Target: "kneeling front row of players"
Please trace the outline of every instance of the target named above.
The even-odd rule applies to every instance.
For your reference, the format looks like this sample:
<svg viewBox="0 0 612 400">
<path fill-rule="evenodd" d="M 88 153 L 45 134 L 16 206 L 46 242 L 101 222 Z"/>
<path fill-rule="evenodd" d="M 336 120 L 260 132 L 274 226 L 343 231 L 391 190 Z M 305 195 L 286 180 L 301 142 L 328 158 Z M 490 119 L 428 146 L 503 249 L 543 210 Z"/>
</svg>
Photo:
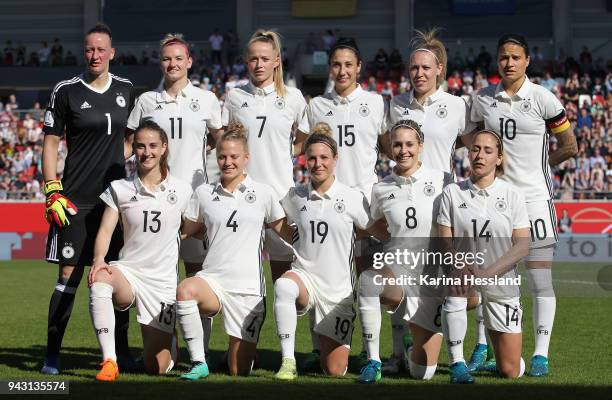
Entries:
<svg viewBox="0 0 612 400">
<path fill-rule="evenodd" d="M 490 249 L 485 268 L 473 267 L 445 272 L 450 276 L 515 276 L 515 264 L 529 252 L 529 224 L 524 198 L 513 186 L 496 178 L 503 172 L 503 141 L 493 131 L 483 130 L 475 134 L 468 153 L 473 173 L 469 180 L 453 185 L 448 173 L 426 167 L 419 161 L 424 137 L 417 122 L 401 119 L 389 131 L 395 166 L 390 176 L 373 186 L 370 203 L 364 194 L 341 183 L 334 174 L 339 152 L 326 124 L 318 124 L 303 146 L 312 182 L 292 188 L 279 200 L 269 185 L 251 180 L 245 169 L 249 160 L 248 144 L 241 125 L 232 123 L 218 141 L 217 160 L 221 173 L 219 182 L 200 185 L 197 189 L 168 173 L 168 137 L 162 128 L 150 121 L 142 123 L 135 132 L 133 147 L 137 162 L 137 174 L 132 178 L 113 181 L 101 197 L 106 206 L 95 245 L 93 266 L 89 275 L 91 316 L 104 359 L 96 379 L 111 381 L 119 376 L 115 351 L 115 308 L 123 310 L 135 305 L 143 336 L 145 368 L 152 373 L 167 373 L 176 362 L 177 346 L 174 324 L 177 318 L 193 364 L 180 378 L 194 381 L 209 375 L 204 345 L 205 341 L 202 319 L 223 313 L 224 328 L 229 337 L 227 360 L 231 375 L 249 375 L 255 359 L 257 340 L 266 315 L 266 290 L 261 255 L 264 233 L 278 235 L 287 243 L 293 243 L 294 260 L 290 269 L 274 283 L 274 314 L 283 360 L 276 377 L 287 381 L 298 377 L 294 354 L 297 315 L 314 315 L 314 331 L 320 340 L 321 367 L 328 375 L 342 375 L 346 372 L 355 316 L 355 276 L 353 265 L 356 232 L 366 232 L 383 241 L 385 252 L 401 247 L 416 251 L 430 248 L 435 237 L 451 239 L 469 238 L 471 251 Z M 368 359 L 358 380 L 367 384 L 381 379 L 379 344 L 382 303 L 408 321 L 414 341 L 408 357 L 411 377 L 428 380 L 434 375 L 443 336 L 447 338 L 453 383 L 473 382 L 464 362 L 462 345 L 466 326 L 466 306 L 470 288 L 459 286 L 388 285 L 384 279 L 438 273 L 438 267 L 389 265 L 381 269 L 370 268 L 361 274 L 358 295 L 359 312 Z M 517 288 L 481 287 L 485 321 L 496 355 L 498 372 L 507 377 L 519 377 L 525 369 L 521 354 L 521 311 Z M 177 262 L 181 237 L 206 237 L 209 249 L 201 271 L 177 284 Z M 108 264 L 104 261 L 114 229 L 120 220 L 125 242 L 118 260 Z M 512 242 L 494 247 L 476 238 L 513 238 Z"/>
</svg>

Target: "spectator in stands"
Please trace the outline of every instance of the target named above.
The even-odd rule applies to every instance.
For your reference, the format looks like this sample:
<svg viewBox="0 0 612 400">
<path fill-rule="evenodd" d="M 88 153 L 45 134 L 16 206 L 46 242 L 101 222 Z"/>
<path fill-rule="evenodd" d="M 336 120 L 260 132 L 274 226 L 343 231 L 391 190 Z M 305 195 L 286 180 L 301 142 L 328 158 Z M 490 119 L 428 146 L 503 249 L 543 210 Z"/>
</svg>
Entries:
<svg viewBox="0 0 612 400">
<path fill-rule="evenodd" d="M 584 46 L 582 51 L 579 56 L 581 71 L 586 72 L 591 72 L 592 64 L 592 56 L 587 46 Z"/>
<path fill-rule="evenodd" d="M 42 66 L 47 66 L 49 65 L 49 61 L 50 53 L 51 49 L 48 47 L 48 43 L 47 41 L 43 41 L 42 43 L 41 41 L 41 47 L 39 48 L 37 52 L 39 61 Z"/>
<path fill-rule="evenodd" d="M 472 70 L 476 67 L 476 63 L 477 63 L 476 57 L 474 53 L 474 49 L 470 47 L 468 50 L 468 53 L 466 57 L 465 62 L 468 68 Z"/>
<path fill-rule="evenodd" d="M 74 55 L 70 50 L 68 50 L 64 61 L 64 64 L 68 66 L 76 66 L 78 63 L 77 59 Z M 134 63 L 137 64 L 137 62 Z"/>
<path fill-rule="evenodd" d="M 50 52 L 51 61 L 51 65 L 55 66 L 62 65 L 63 57 L 64 50 L 59 38 L 55 38 Z"/>
<path fill-rule="evenodd" d="M 476 61 L 478 66 L 482 68 L 485 74 L 489 72 L 490 65 L 492 60 L 492 58 L 491 54 L 487 51 L 486 46 L 481 46 L 480 52 L 478 56 Z"/>
<path fill-rule="evenodd" d="M 592 128 L 593 124 L 591 116 L 588 111 L 587 108 L 581 108 L 580 110 L 580 114 L 578 118 L 578 128 L 582 128 L 583 126 L 587 126 L 589 129 Z"/>
<path fill-rule="evenodd" d="M 6 45 L 4 49 L 4 64 L 10 66 L 14 64 L 14 60 L 15 56 L 14 54 L 15 50 L 12 44 L 12 40 L 6 40 Z"/>
<path fill-rule="evenodd" d="M 389 63 L 390 69 L 395 75 L 396 73 L 396 77 L 399 77 L 404 67 L 402 57 L 398 49 L 393 49 L 393 50 L 389 56 Z"/>
<path fill-rule="evenodd" d="M 323 44 L 324 48 L 325 51 L 329 53 L 330 50 L 336 42 L 337 38 L 334 32 L 330 29 L 326 31 L 322 37 Z"/>
<path fill-rule="evenodd" d="M 541 82 L 541 85 L 550 91 L 555 92 L 554 88 L 555 89 L 557 85 L 557 82 L 552 77 L 550 72 L 546 71 L 543 78 Z"/>
<path fill-rule="evenodd" d="M 209 41 L 211 48 L 211 60 L 213 64 L 222 64 L 222 59 L 223 45 L 224 39 L 220 32 L 218 28 L 215 28 L 213 32 L 209 37 Z"/>
<path fill-rule="evenodd" d="M 448 79 L 448 92 L 456 96 L 460 96 L 462 93 L 463 82 L 460 74 L 458 70 L 454 70 L 452 74 Z"/>
</svg>

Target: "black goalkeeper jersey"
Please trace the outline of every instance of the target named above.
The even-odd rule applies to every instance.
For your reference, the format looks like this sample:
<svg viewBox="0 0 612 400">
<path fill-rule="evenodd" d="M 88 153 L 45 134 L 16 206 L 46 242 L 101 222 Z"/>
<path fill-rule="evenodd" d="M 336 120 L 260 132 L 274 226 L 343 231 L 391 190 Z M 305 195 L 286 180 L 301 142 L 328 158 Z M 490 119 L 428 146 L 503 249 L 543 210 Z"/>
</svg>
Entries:
<svg viewBox="0 0 612 400">
<path fill-rule="evenodd" d="M 133 107 L 135 98 L 133 86 L 129 80 L 110 74 L 109 82 L 105 89 L 98 90 L 87 84 L 82 75 L 58 83 L 53 90 L 44 118 L 44 133 L 66 137 L 68 151 L 62 180 L 65 196 L 79 207 L 93 206 L 100 201 L 99 196 L 109 185 L 111 181 L 125 177 L 124 160 L 124 141 L 128 117 Z"/>
</svg>

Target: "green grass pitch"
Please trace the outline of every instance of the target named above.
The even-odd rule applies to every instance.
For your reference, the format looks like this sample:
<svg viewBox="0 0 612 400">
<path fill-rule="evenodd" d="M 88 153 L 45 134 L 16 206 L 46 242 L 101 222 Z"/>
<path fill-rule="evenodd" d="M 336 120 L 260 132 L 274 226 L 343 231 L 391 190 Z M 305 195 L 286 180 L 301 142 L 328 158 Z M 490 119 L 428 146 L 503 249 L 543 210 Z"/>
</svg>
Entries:
<svg viewBox="0 0 612 400">
<path fill-rule="evenodd" d="M 486 375 L 476 375 L 477 385 L 459 387 L 448 384 L 446 349 L 442 349 L 438 372 L 431 382 L 418 382 L 403 376 L 396 377 L 384 376 L 380 384 L 365 386 L 355 383 L 356 356 L 361 349 L 358 321 L 354 335 L 349 374 L 342 378 L 330 378 L 320 375 L 301 375 L 297 381 L 287 383 L 274 380 L 273 376 L 280 363 L 279 345 L 276 337 L 272 312 L 273 292 L 268 282 L 268 313 L 259 344 L 259 366 L 249 378 L 234 378 L 214 371 L 228 343 L 220 318 L 215 319 L 211 344 L 211 377 L 199 382 L 179 382 L 176 375 L 187 368 L 188 355 L 182 343 L 180 364 L 169 376 L 161 377 L 123 373 L 115 383 L 101 383 L 93 380 L 101 358 L 88 313 L 88 291 L 84 282 L 78 292 L 76 305 L 63 343 L 62 374 L 57 378 L 70 380 L 71 397 L 152 399 L 157 398 L 197 397 L 202 399 L 235 398 L 289 399 L 314 398 L 432 398 L 458 397 L 504 399 L 612 398 L 612 353 L 610 349 L 612 294 L 601 289 L 595 282 L 597 274 L 603 265 L 589 264 L 574 265 L 558 264 L 554 272 L 558 298 L 557 313 L 550 352 L 551 376 L 544 378 L 524 377 L 517 381 L 509 381 Z M 0 262 L 0 322 L 0 380 L 15 379 L 43 380 L 50 378 L 39 373 L 45 345 L 48 301 L 57 272 L 57 267 L 39 261 Z M 523 324 L 524 344 L 523 357 L 528 365 L 533 347 L 530 298 L 525 294 L 523 302 L 525 312 Z M 311 350 L 307 317 L 299 318 L 296 347 L 298 362 Z M 385 314 L 381 336 L 381 355 L 386 356 L 391 352 L 390 325 Z M 140 333 L 133 313 L 131 320 L 130 342 L 134 355 L 141 349 Z M 474 315 L 470 312 L 465 351 L 468 358 L 474 344 Z"/>
</svg>

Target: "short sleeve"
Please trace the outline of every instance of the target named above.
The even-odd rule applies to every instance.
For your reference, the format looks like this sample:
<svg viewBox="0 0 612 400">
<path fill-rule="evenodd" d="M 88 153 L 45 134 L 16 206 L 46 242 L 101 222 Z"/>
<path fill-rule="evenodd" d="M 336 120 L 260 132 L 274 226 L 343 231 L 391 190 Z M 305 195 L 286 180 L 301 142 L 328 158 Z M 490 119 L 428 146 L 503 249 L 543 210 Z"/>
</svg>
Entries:
<svg viewBox="0 0 612 400">
<path fill-rule="evenodd" d="M 142 116 L 144 112 L 142 102 L 142 96 L 137 98 L 128 118 L 127 125 L 127 129 L 135 130 L 139 126 L 142 119 Z"/>
<path fill-rule="evenodd" d="M 223 125 L 222 121 L 221 108 L 219 101 L 214 93 L 210 92 L 205 92 L 209 98 L 210 106 L 210 118 L 206 122 L 207 127 L 210 129 L 221 129 Z"/>
<path fill-rule="evenodd" d="M 540 97 L 539 103 L 542 111 L 542 117 L 545 121 L 547 126 L 553 134 L 558 134 L 563 132 L 570 128 L 570 123 L 567 117 L 565 109 L 557 97 L 553 93 L 544 89 L 539 91 Z"/>
<path fill-rule="evenodd" d="M 460 121 L 460 129 L 458 133 L 460 137 L 461 136 L 471 133 L 476 127 L 476 122 L 472 121 L 470 113 L 471 113 L 471 108 L 467 101 L 463 98 L 460 98 L 462 103 L 464 112 Z"/>
<path fill-rule="evenodd" d="M 136 91 L 133 85 L 131 83 L 129 86 L 129 106 L 128 108 L 131 114 L 135 106 L 136 100 Z"/>
<path fill-rule="evenodd" d="M 287 192 L 287 193 L 279 202 L 280 206 L 283 208 L 284 212 L 287 217 L 287 221 L 290 225 L 291 224 L 295 222 L 291 216 L 291 200 L 292 192 L 296 189 L 292 188 Z"/>
<path fill-rule="evenodd" d="M 447 186 L 443 191 L 441 200 L 440 204 L 439 213 L 437 219 L 438 224 L 444 226 L 453 227 L 452 220 L 452 214 L 451 216 L 452 208 L 452 201 L 450 193 L 450 186 Z"/>
<path fill-rule="evenodd" d="M 374 221 L 376 221 L 380 219 L 384 216 L 382 208 L 382 202 L 381 202 L 378 194 L 376 188 L 377 185 L 374 185 L 372 189 L 370 209 L 370 213 L 371 217 Z"/>
<path fill-rule="evenodd" d="M 476 123 L 483 121 L 484 119 L 482 111 L 479 100 L 479 96 L 477 92 L 476 94 L 473 95 L 470 108 L 469 117 L 471 121 L 471 122 Z"/>
<path fill-rule="evenodd" d="M 525 201 L 524 197 L 520 192 L 515 192 L 513 197 L 515 203 L 512 209 L 512 213 L 513 229 L 519 229 L 530 228 L 530 224 Z"/>
<path fill-rule="evenodd" d="M 310 117 L 312 104 L 307 104 L 309 105 L 306 105 L 302 114 L 301 120 L 299 121 L 298 130 L 305 134 L 310 134 L 311 128 L 312 123 Z"/>
<path fill-rule="evenodd" d="M 116 193 L 111 183 L 101 195 L 99 196 L 102 201 L 110 208 L 116 211 L 117 212 L 119 212 L 119 204 Z"/>
<path fill-rule="evenodd" d="M 389 103 L 381 96 L 380 96 L 382 103 L 382 114 L 379 126 L 377 128 L 378 133 L 377 131 L 378 136 L 384 135 L 386 133 L 387 129 L 387 120 L 389 112 Z"/>
<path fill-rule="evenodd" d="M 369 204 L 367 199 L 363 193 L 359 192 L 359 196 L 355 196 L 355 205 L 353 215 L 353 223 L 357 228 L 365 230 L 370 224 Z"/>
<path fill-rule="evenodd" d="M 197 189 L 192 195 L 190 199 L 186 210 L 184 214 L 184 217 L 189 220 L 196 222 L 203 223 L 203 216 L 201 212 L 199 193 Z"/>
<path fill-rule="evenodd" d="M 306 112 L 306 109 L 307 105 L 305 100 L 302 94 L 301 93 L 297 93 L 296 98 L 296 113 L 294 117 L 294 123 L 298 124 L 298 127 L 302 121 Z"/>
<path fill-rule="evenodd" d="M 231 104 L 230 95 L 229 93 L 225 100 L 223 106 L 221 113 L 221 118 L 222 126 L 228 126 L 231 119 Z"/>
<path fill-rule="evenodd" d="M 54 89 L 51 95 L 46 111 L 45 111 L 43 132 L 46 134 L 50 134 L 63 137 L 66 123 L 69 113 L 69 101 L 66 86 L 61 87 L 59 83 Z"/>
</svg>

